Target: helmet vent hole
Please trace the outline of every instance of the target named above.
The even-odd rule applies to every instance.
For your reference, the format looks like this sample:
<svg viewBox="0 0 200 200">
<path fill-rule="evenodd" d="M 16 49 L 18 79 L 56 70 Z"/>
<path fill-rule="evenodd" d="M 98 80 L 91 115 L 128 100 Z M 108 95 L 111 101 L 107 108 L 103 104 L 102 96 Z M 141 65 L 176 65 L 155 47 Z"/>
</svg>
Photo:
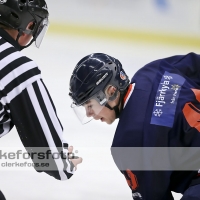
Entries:
<svg viewBox="0 0 200 200">
<path fill-rule="evenodd" d="M 19 19 L 18 15 L 12 12 L 11 11 L 11 16 L 17 19 Z"/>
<path fill-rule="evenodd" d="M 20 11 L 22 11 L 25 3 L 26 3 L 26 0 L 20 0 L 19 3 L 19 7 Z"/>
<path fill-rule="evenodd" d="M 107 63 L 110 65 L 113 63 L 111 62 Z"/>
<path fill-rule="evenodd" d="M 19 4 L 21 8 L 22 5 L 23 7 L 26 2 L 26 0 L 19 0 Z"/>
</svg>

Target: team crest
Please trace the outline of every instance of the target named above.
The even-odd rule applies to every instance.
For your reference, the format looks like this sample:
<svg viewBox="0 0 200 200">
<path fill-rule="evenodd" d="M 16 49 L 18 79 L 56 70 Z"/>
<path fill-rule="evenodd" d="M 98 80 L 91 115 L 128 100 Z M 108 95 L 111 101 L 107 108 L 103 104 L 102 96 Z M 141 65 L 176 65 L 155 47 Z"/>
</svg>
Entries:
<svg viewBox="0 0 200 200">
<path fill-rule="evenodd" d="M 120 73 L 120 77 L 122 80 L 126 80 L 126 76 L 122 70 Z"/>
<path fill-rule="evenodd" d="M 0 0 L 0 4 L 3 4 L 7 2 L 7 0 Z"/>
</svg>

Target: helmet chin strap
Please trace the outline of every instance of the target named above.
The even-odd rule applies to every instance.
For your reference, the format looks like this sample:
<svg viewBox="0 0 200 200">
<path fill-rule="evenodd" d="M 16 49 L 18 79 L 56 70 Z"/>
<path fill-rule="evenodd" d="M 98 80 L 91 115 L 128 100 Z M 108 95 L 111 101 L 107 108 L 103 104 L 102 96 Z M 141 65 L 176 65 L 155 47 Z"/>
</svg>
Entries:
<svg viewBox="0 0 200 200">
<path fill-rule="evenodd" d="M 20 50 L 24 50 L 23 49 L 28 47 L 33 43 L 35 39 L 33 38 L 29 44 L 25 46 L 21 46 L 18 41 L 21 36 L 22 36 L 23 32 L 22 30 L 19 30 L 18 33 L 16 40 L 16 41 L 19 45 L 20 46 Z"/>
<path fill-rule="evenodd" d="M 123 108 L 123 101 L 122 100 L 124 96 L 123 94 L 125 93 L 120 93 L 120 97 L 118 102 L 117 105 L 116 105 L 113 107 L 112 107 L 107 103 L 106 102 L 105 107 L 109 108 L 110 110 L 114 110 L 116 118 L 116 119 L 119 118 L 121 112 Z M 119 110 L 119 106 L 121 102 L 122 103 L 121 107 Z"/>
<path fill-rule="evenodd" d="M 117 105 L 112 108 L 107 102 L 105 106 L 106 107 L 110 109 L 110 110 L 114 110 L 115 112 L 116 119 L 119 118 L 120 115 L 122 110 L 123 110 L 124 102 L 123 100 L 128 90 L 128 86 L 125 90 L 120 92 L 120 97 L 118 102 Z M 121 104 L 120 110 L 119 108 L 120 102 Z"/>
</svg>

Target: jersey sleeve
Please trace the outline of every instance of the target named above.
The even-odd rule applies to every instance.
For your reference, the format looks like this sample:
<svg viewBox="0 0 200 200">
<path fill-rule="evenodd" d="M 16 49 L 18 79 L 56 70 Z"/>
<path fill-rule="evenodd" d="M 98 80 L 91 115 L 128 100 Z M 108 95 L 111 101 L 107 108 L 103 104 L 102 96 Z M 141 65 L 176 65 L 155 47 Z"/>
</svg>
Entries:
<svg viewBox="0 0 200 200">
<path fill-rule="evenodd" d="M 171 181 L 172 171 L 151 170 L 153 160 L 150 163 L 146 162 L 142 156 L 144 152 L 137 148 L 132 149 L 127 147 L 126 148 L 120 147 L 111 147 L 111 153 L 113 158 L 116 165 L 120 171 L 124 176 L 127 183 L 131 190 L 133 199 L 136 200 L 151 200 L 149 199 L 158 200 L 173 200 L 171 184 L 170 179 Z M 162 160 L 157 161 L 162 163 Z"/>
<path fill-rule="evenodd" d="M 147 200 L 151 199 L 158 200 L 162 199 L 163 200 L 174 200 L 174 199 L 170 190 L 170 183 L 165 181 L 171 179 L 167 177 L 170 175 L 170 172 L 164 171 L 132 171 L 128 169 L 125 171 L 121 171 L 126 179 L 127 183 L 130 188 L 132 192 L 132 196 L 134 200 Z"/>
<path fill-rule="evenodd" d="M 17 130 L 21 140 L 24 146 L 29 154 L 34 153 L 46 155 L 45 160 L 37 157 L 31 158 L 35 164 L 35 169 L 39 172 L 43 172 L 43 171 L 59 180 L 65 180 L 70 178 L 73 174 L 73 164 L 69 161 L 68 156 L 68 143 L 64 141 L 63 133 L 63 129 L 58 117 L 52 100 L 45 85 L 41 79 L 37 80 L 28 86 L 18 95 L 10 102 L 9 106 L 12 120 Z M 41 162 L 46 163 L 48 162 L 50 167 L 46 167 L 45 169 L 41 167 Z M 54 154 L 58 156 L 53 156 Z"/>
<path fill-rule="evenodd" d="M 35 165 L 35 169 L 39 172 L 43 171 L 59 180 L 64 180 L 70 178 L 73 173 L 72 169 L 73 167 L 72 163 L 68 160 L 68 144 L 64 141 L 63 134 L 63 128 L 57 116 L 55 108 L 46 88 L 41 78 L 41 72 L 36 63 L 25 56 L 7 41 L 0 37 L 0 113 L 0 137 L 1 137 L 8 133 L 14 125 L 15 126 L 22 142 L 24 146 L 30 155 Z M 40 165 L 44 162 L 49 162 L 46 164 L 50 164 L 50 167 L 45 168 Z M 46 157 L 42 156 L 42 157 L 33 156 L 33 153 L 47 155 Z M 58 157 L 49 156 L 54 154 Z"/>
</svg>

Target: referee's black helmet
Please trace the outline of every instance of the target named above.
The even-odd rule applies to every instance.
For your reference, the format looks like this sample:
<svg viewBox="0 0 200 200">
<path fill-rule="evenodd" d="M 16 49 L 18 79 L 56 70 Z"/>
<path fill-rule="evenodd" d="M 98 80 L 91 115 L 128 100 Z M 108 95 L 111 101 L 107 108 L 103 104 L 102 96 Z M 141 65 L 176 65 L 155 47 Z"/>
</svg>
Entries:
<svg viewBox="0 0 200 200">
<path fill-rule="evenodd" d="M 29 34 L 33 36 L 31 43 L 34 41 L 36 42 L 36 46 L 39 47 L 48 27 L 48 17 L 49 15 L 47 5 L 45 1 L 43 0 L 0 0 L 0 24 L 2 24 L 6 26 L 7 27 L 18 30 L 20 36 L 23 32 Z M 27 30 L 27 27 L 30 22 L 33 22 L 32 28 Z"/>
</svg>

